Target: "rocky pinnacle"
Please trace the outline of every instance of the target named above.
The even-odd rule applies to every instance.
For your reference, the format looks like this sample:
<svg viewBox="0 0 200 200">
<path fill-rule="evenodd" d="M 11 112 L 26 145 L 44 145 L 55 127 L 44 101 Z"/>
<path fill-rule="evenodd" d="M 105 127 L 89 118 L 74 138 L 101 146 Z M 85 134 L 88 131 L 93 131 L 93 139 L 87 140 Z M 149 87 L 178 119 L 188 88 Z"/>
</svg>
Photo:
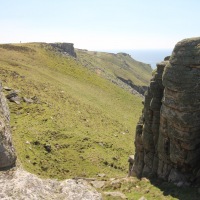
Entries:
<svg viewBox="0 0 200 200">
<path fill-rule="evenodd" d="M 157 69 L 150 83 L 148 90 L 145 95 L 144 107 L 142 115 L 136 127 L 135 146 L 136 152 L 134 158 L 130 159 L 130 174 L 140 177 L 158 177 L 165 180 L 179 184 L 188 184 L 199 181 L 200 171 L 200 89 L 200 38 L 192 38 L 183 40 L 177 43 L 170 58 L 166 59 L 161 63 L 157 64 Z"/>
</svg>

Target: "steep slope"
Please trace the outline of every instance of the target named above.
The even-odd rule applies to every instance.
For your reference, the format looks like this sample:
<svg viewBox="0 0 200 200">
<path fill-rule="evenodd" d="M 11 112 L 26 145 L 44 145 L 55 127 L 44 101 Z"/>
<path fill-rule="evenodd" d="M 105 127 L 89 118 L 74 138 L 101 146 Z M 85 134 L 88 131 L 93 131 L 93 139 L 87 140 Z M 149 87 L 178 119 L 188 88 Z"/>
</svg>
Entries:
<svg viewBox="0 0 200 200">
<path fill-rule="evenodd" d="M 28 44 L 0 45 L 0 77 L 5 87 L 5 93 L 10 94 L 14 89 L 17 94 L 15 99 L 9 103 L 11 111 L 11 122 L 13 133 L 13 138 L 19 162 L 29 171 L 41 176 L 62 179 L 69 177 L 83 176 L 96 176 L 97 173 L 104 173 L 108 176 L 123 176 L 127 173 L 127 169 L 126 165 L 127 161 L 126 155 L 132 152 L 131 144 L 133 128 L 141 110 L 141 99 L 129 93 L 94 73 L 81 65 L 75 58 L 59 52 L 57 49 L 48 44 L 40 43 L 32 43 Z"/>
<path fill-rule="evenodd" d="M 135 163 L 132 168 L 137 176 L 158 177 L 167 181 L 176 183 L 178 186 L 189 185 L 192 183 L 200 183 L 200 108 L 199 96 L 200 82 L 200 38 L 192 38 L 190 39 L 186 39 L 177 43 L 169 60 L 157 65 L 157 71 L 152 79 L 147 93 L 145 96 L 144 111 L 141 119 L 137 126 L 135 142 L 136 150 L 135 159 Z"/>
<path fill-rule="evenodd" d="M 117 54 L 102 52 L 89 51 L 85 50 L 77 49 L 76 50 L 77 57 L 83 65 L 94 72 L 100 76 L 101 76 L 123 88 L 133 93 L 137 93 L 137 92 L 143 95 L 147 88 L 148 83 L 151 77 L 151 74 L 152 70 L 150 66 L 150 65 L 139 62 L 135 60 L 129 55 L 125 53 L 117 53 Z"/>
</svg>

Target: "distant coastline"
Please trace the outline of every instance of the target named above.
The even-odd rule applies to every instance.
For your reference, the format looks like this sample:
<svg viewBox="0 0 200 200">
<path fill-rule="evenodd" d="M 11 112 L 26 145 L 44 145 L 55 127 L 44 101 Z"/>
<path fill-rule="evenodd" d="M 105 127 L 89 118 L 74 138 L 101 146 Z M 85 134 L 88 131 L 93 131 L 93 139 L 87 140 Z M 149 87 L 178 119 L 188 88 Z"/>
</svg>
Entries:
<svg viewBox="0 0 200 200">
<path fill-rule="evenodd" d="M 156 63 L 158 63 L 164 60 L 165 57 L 171 55 L 173 49 L 137 49 L 133 50 L 118 50 L 108 51 L 113 53 L 124 52 L 130 54 L 132 58 L 138 61 L 146 63 L 151 65 L 152 69 L 155 69 L 156 67 Z"/>
</svg>

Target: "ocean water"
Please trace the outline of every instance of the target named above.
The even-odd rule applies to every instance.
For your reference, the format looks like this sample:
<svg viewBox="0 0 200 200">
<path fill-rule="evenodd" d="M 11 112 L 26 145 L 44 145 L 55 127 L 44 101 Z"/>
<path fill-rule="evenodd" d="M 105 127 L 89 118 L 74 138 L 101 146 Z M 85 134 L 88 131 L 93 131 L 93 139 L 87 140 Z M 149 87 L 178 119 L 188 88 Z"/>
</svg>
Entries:
<svg viewBox="0 0 200 200">
<path fill-rule="evenodd" d="M 136 50 L 137 49 L 133 50 L 117 50 L 112 51 L 112 53 L 116 53 L 121 52 L 128 53 L 134 59 L 138 61 L 146 63 L 151 65 L 152 69 L 155 69 L 156 67 L 156 63 L 163 61 L 166 56 L 170 56 L 172 52 L 173 49 L 140 49 Z"/>
<path fill-rule="evenodd" d="M 154 49 L 146 50 L 129 50 L 125 52 L 129 54 L 130 54 L 132 58 L 138 61 L 140 61 L 151 65 L 152 69 L 155 69 L 156 67 L 156 63 L 163 61 L 166 56 L 170 56 L 172 52 L 172 49 Z"/>
</svg>

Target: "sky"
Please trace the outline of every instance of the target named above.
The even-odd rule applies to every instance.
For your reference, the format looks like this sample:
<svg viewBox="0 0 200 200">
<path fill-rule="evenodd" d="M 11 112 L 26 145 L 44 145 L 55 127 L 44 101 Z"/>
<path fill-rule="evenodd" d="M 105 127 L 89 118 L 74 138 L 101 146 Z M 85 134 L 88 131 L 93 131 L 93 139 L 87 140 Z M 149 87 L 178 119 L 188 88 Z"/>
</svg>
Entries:
<svg viewBox="0 0 200 200">
<path fill-rule="evenodd" d="M 200 36 L 200 0 L 0 0 L 0 43 L 39 42 L 68 42 L 73 43 L 76 48 L 92 50 L 110 50 L 133 49 L 172 49 L 177 42 L 185 38 L 192 37 L 196 37 Z"/>
</svg>

